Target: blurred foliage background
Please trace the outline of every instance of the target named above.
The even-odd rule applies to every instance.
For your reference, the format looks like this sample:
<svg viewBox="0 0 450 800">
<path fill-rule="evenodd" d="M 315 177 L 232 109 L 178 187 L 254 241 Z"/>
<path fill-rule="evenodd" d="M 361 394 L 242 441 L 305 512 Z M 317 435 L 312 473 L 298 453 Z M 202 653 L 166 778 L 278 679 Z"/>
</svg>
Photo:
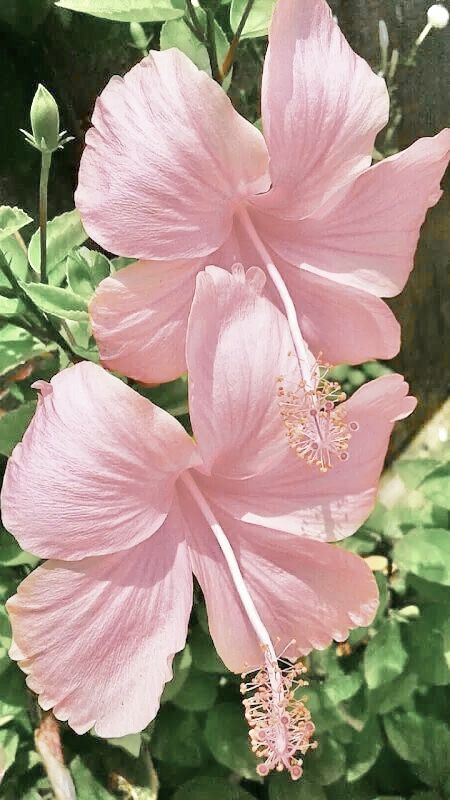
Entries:
<svg viewBox="0 0 450 800">
<path fill-rule="evenodd" d="M 447 283 L 450 231 L 448 197 L 429 213 L 418 254 L 416 268 L 405 292 L 391 303 L 403 326 L 403 352 L 394 362 L 335 367 L 335 376 L 349 395 L 366 381 L 394 368 L 405 374 L 420 402 L 416 413 L 397 427 L 376 510 L 362 528 L 343 545 L 368 559 L 380 588 L 381 605 L 373 626 L 354 631 L 347 642 L 307 658 L 310 683 L 305 692 L 318 732 L 319 748 L 306 757 L 304 779 L 293 784 L 281 773 L 263 782 L 257 777 L 241 708 L 239 677 L 229 674 L 216 655 L 209 636 L 202 596 L 197 591 L 186 650 L 176 658 L 174 680 L 166 687 L 159 717 L 143 734 L 105 742 L 90 734 L 80 737 L 41 712 L 20 671 L 6 656 L 11 636 L 4 603 L 37 562 L 3 530 L 0 535 L 0 797 L 4 800 L 66 800 L 75 796 L 81 800 L 252 800 L 441 800 L 450 798 L 450 621 L 449 468 L 448 349 L 444 346 L 449 314 Z M 52 0 L 2 0 L 0 7 L 0 92 L 3 112 L 0 133 L 0 205 L 20 206 L 36 220 L 39 154 L 26 145 L 18 129 L 28 127 L 29 108 L 38 83 L 44 83 L 58 101 L 63 124 L 76 140 L 55 156 L 50 180 L 48 264 L 51 288 L 66 292 L 35 300 L 82 358 L 98 358 L 87 322 L 87 302 L 98 281 L 125 262 L 96 251 L 86 238 L 73 207 L 73 193 L 83 142 L 95 98 L 113 73 L 124 73 L 148 47 L 180 46 L 201 68 L 211 70 L 208 50 L 191 35 L 183 0 L 115 0 L 116 7 L 165 7 L 169 17 L 130 31 L 129 22 L 104 19 L 56 7 Z M 425 24 L 428 3 L 416 0 L 338 0 L 331 5 L 352 45 L 378 70 L 384 67 L 378 21 L 385 20 L 389 38 L 386 75 L 398 51 L 398 66 L 389 83 L 393 108 L 390 125 L 377 142 L 377 159 L 408 145 L 419 136 L 433 134 L 447 123 L 450 94 L 450 27 L 430 34 L 415 53 L 413 43 Z M 30 383 L 40 378 L 48 379 L 69 362 L 48 331 L 23 328 L 22 307 L 5 276 L 0 276 L 0 459 L 2 468 L 33 414 L 36 400 Z M 229 91 L 236 107 L 254 122 L 259 119 L 259 86 L 272 0 L 255 0 L 234 64 Z M 5 254 L 17 279 L 26 279 L 36 262 L 36 224 L 0 216 L 0 255 Z M 209 0 L 201 5 L 214 12 L 217 53 L 223 59 L 246 3 L 241 0 L 220 3 Z M 189 425 L 185 378 L 157 388 L 134 387 Z M 72 7 L 105 7 L 108 0 L 66 0 Z M 69 774 L 61 764 L 60 742 Z"/>
</svg>

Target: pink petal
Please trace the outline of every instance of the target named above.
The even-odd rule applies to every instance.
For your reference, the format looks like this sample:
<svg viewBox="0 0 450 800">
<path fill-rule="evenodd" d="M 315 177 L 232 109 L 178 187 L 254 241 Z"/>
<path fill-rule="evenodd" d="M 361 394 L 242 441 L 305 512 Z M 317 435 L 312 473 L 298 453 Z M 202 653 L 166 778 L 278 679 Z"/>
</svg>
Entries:
<svg viewBox="0 0 450 800">
<path fill-rule="evenodd" d="M 38 696 L 44 710 L 53 707 L 56 718 L 67 722 L 80 735 L 94 726 L 99 736 L 118 737 L 140 731 L 155 717 L 164 685 L 172 676 L 171 664 L 173 655 L 184 647 L 192 601 L 192 575 L 179 512 L 175 509 L 154 537 L 127 551 L 102 557 L 90 558 L 74 563 L 51 561 L 38 568 L 19 587 L 18 592 L 7 604 L 13 630 L 14 642 L 10 654 L 27 674 L 27 684 Z"/>
<path fill-rule="evenodd" d="M 186 370 L 185 347 L 187 322 L 195 287 L 195 274 L 202 262 L 175 261 L 171 262 L 139 262 L 119 271 L 101 282 L 90 304 L 90 310 L 93 333 L 96 338 L 103 364 L 128 376 L 146 383 L 158 383 L 173 380 Z"/>
<path fill-rule="evenodd" d="M 388 359 L 393 357 L 398 353 L 400 346 L 400 326 L 389 307 L 380 299 L 366 292 L 311 273 L 275 258 L 295 304 L 302 332 L 312 352 L 320 355 L 324 361 L 334 364 L 344 362 L 357 364 L 372 358 Z M 279 305 L 279 300 L 274 291 L 270 291 L 272 298 Z"/>
<path fill-rule="evenodd" d="M 264 275 L 260 269 L 251 269 L 245 274 L 243 267 L 236 267 L 233 274 L 216 267 L 209 267 L 199 274 L 188 327 L 187 344 L 187 360 L 189 372 L 189 403 L 193 430 L 206 468 L 227 476 L 242 477 L 267 470 L 285 449 L 285 436 L 278 407 L 277 380 L 281 373 L 298 382 L 298 362 L 292 354 L 293 347 L 286 319 L 261 292 L 264 285 Z"/>
<path fill-rule="evenodd" d="M 123 78 L 114 77 L 98 99 L 92 121 L 94 126 L 86 137 L 86 148 L 82 158 L 76 200 L 86 230 L 93 239 L 112 252 L 143 259 L 162 259 L 193 258 L 210 253 L 224 241 L 230 230 L 234 204 L 239 198 L 268 189 L 267 152 L 263 138 L 256 128 L 237 114 L 225 93 L 205 72 L 201 71 L 180 51 L 174 49 L 163 52 L 153 52 Z"/>
<path fill-rule="evenodd" d="M 329 645 L 332 639 L 346 640 L 349 629 L 371 623 L 377 607 L 378 591 L 370 571 L 363 560 L 332 545 L 299 538 L 236 521 L 224 514 L 219 514 L 219 520 L 232 546 L 245 581 L 261 618 L 273 640 L 277 652 L 281 652 L 295 638 L 296 644 L 287 651 L 287 655 L 306 654 L 313 648 L 321 649 Z M 239 672 L 261 665 L 262 649 L 248 619 L 233 583 L 222 552 L 203 519 L 192 505 L 183 502 L 183 514 L 188 517 L 190 532 L 188 540 L 193 569 L 205 595 L 210 631 L 219 655 L 230 670 Z"/>
<path fill-rule="evenodd" d="M 352 286 L 379 296 L 394 296 L 402 290 L 410 273 L 421 227 L 428 208 L 436 203 L 442 194 L 439 185 L 450 156 L 450 129 L 445 129 L 435 137 L 420 139 L 407 149 L 373 166 L 358 177 L 345 192 L 331 199 L 328 205 L 311 216 L 294 224 L 271 218 L 261 222 L 273 249 L 290 262 L 343 284 Z"/>
<path fill-rule="evenodd" d="M 325 541 L 339 540 L 354 533 L 367 517 L 375 504 L 379 478 L 383 465 L 394 421 L 409 415 L 415 409 L 416 399 L 407 395 L 408 387 L 400 375 L 391 374 L 370 382 L 357 391 L 354 396 L 343 404 L 347 411 L 347 422 L 358 422 L 359 430 L 352 435 L 348 449 L 349 459 L 344 462 L 336 460 L 333 467 L 325 474 L 297 457 L 286 442 L 285 458 L 269 472 L 240 481 L 227 479 L 199 477 L 198 482 L 205 494 L 237 519 L 305 537 Z"/>
<path fill-rule="evenodd" d="M 2 491 L 2 511 L 4 524 L 16 537 L 23 548 L 40 556 L 70 560 L 119 551 L 140 543 L 159 528 L 166 517 L 173 500 L 174 485 L 179 473 L 197 461 L 192 440 L 174 418 L 139 395 L 119 380 L 92 363 L 85 362 L 60 372 L 49 384 L 43 383 L 37 410 L 21 444 L 17 445 L 8 463 Z"/>
<path fill-rule="evenodd" d="M 271 27 L 262 83 L 262 111 L 265 137 L 270 154 L 270 166 L 273 188 L 261 201 L 266 208 L 277 209 L 282 216 L 292 218 L 305 215 L 321 204 L 326 196 L 359 172 L 370 165 L 375 136 L 388 120 L 389 99 L 384 80 L 374 74 L 369 65 L 353 52 L 332 18 L 331 11 L 325 0 L 283 0 L 276 5 Z"/>
</svg>

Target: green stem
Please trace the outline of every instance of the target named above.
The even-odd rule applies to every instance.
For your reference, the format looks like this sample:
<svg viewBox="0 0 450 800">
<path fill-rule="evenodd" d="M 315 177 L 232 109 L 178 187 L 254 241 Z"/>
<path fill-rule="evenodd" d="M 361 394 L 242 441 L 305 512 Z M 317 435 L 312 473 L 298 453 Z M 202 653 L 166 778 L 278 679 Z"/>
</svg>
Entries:
<svg viewBox="0 0 450 800">
<path fill-rule="evenodd" d="M 186 4 L 188 15 L 189 13 L 190 21 L 189 27 L 196 36 L 200 42 L 205 43 L 205 37 L 194 7 L 191 0 L 186 0 Z"/>
<path fill-rule="evenodd" d="M 246 23 L 255 1 L 256 0 L 248 0 L 241 19 L 234 35 L 220 71 L 222 79 L 223 80 L 229 72 L 234 62 L 235 56 L 242 32 Z"/>
<path fill-rule="evenodd" d="M 210 60 L 212 75 L 215 81 L 221 84 L 223 79 L 221 71 L 219 67 L 218 60 L 215 37 L 215 19 L 214 10 L 210 8 L 206 8 L 206 46 Z"/>
<path fill-rule="evenodd" d="M 52 154 L 49 152 L 42 152 L 41 163 L 40 183 L 39 190 L 39 211 L 40 233 L 40 281 L 44 284 L 48 283 L 47 274 L 47 221 L 48 187 L 48 183 Z"/>
<path fill-rule="evenodd" d="M 0 319 L 5 322 L 11 324 L 24 330 L 29 333 L 33 336 L 39 339 L 46 344 L 49 340 L 49 337 L 46 331 L 43 330 L 37 326 L 30 323 L 26 321 L 19 317 L 15 317 L 11 316 L 7 317 L 0 315 Z"/>
</svg>

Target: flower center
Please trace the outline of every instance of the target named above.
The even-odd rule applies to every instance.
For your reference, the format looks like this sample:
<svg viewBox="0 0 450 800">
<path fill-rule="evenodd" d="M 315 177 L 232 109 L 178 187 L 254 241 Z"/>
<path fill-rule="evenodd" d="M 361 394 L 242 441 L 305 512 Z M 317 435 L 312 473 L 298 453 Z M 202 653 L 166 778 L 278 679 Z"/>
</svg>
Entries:
<svg viewBox="0 0 450 800">
<path fill-rule="evenodd" d="M 298 457 L 304 459 L 309 464 L 318 466 L 321 472 L 326 472 L 333 466 L 336 459 L 347 461 L 349 457 L 348 448 L 352 433 L 358 431 L 360 425 L 355 421 L 347 422 L 345 409 L 335 405 L 347 398 L 338 383 L 328 379 L 329 366 L 318 363 L 312 373 L 309 387 L 302 380 L 294 389 L 284 386 L 283 378 L 279 378 L 278 395 L 281 416 L 287 431 L 288 442 Z"/>
<path fill-rule="evenodd" d="M 301 677 L 307 670 L 301 662 L 293 663 L 285 661 L 282 667 L 266 649 L 263 667 L 248 679 L 248 673 L 243 674 L 244 681 L 241 685 L 241 693 L 251 695 L 244 699 L 245 715 L 250 727 L 250 737 L 252 749 L 256 756 L 264 761 L 256 767 L 258 774 L 263 777 L 273 770 L 281 771 L 286 768 L 293 780 L 299 779 L 303 773 L 301 756 L 309 750 L 317 747 L 317 742 L 310 741 L 315 729 L 311 716 L 303 701 L 296 696 L 297 688 L 307 684 Z"/>
</svg>

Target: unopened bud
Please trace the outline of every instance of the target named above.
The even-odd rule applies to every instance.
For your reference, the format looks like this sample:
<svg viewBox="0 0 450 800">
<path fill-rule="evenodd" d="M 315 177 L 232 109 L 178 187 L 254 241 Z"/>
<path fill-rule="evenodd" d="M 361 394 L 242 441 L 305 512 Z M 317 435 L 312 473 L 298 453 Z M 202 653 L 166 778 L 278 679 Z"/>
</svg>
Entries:
<svg viewBox="0 0 450 800">
<path fill-rule="evenodd" d="M 130 33 L 132 41 L 132 45 L 137 49 L 142 50 L 146 50 L 148 46 L 149 42 L 149 37 L 147 36 L 143 27 L 139 22 L 130 22 Z"/>
<path fill-rule="evenodd" d="M 48 90 L 43 85 L 39 84 L 31 106 L 30 117 L 32 130 L 35 144 L 40 149 L 44 151 L 52 152 L 57 149 L 60 143 L 59 136 L 59 127 L 60 123 L 58 105 Z"/>
<path fill-rule="evenodd" d="M 442 29 L 446 27 L 449 22 L 450 16 L 449 12 L 447 8 L 440 4 L 434 4 L 428 9 L 427 14 L 428 23 L 433 27 L 438 29 Z"/>
<path fill-rule="evenodd" d="M 379 22 L 379 37 L 380 49 L 383 51 L 387 51 L 389 46 L 389 35 L 387 26 L 384 20 L 380 19 Z"/>
</svg>

